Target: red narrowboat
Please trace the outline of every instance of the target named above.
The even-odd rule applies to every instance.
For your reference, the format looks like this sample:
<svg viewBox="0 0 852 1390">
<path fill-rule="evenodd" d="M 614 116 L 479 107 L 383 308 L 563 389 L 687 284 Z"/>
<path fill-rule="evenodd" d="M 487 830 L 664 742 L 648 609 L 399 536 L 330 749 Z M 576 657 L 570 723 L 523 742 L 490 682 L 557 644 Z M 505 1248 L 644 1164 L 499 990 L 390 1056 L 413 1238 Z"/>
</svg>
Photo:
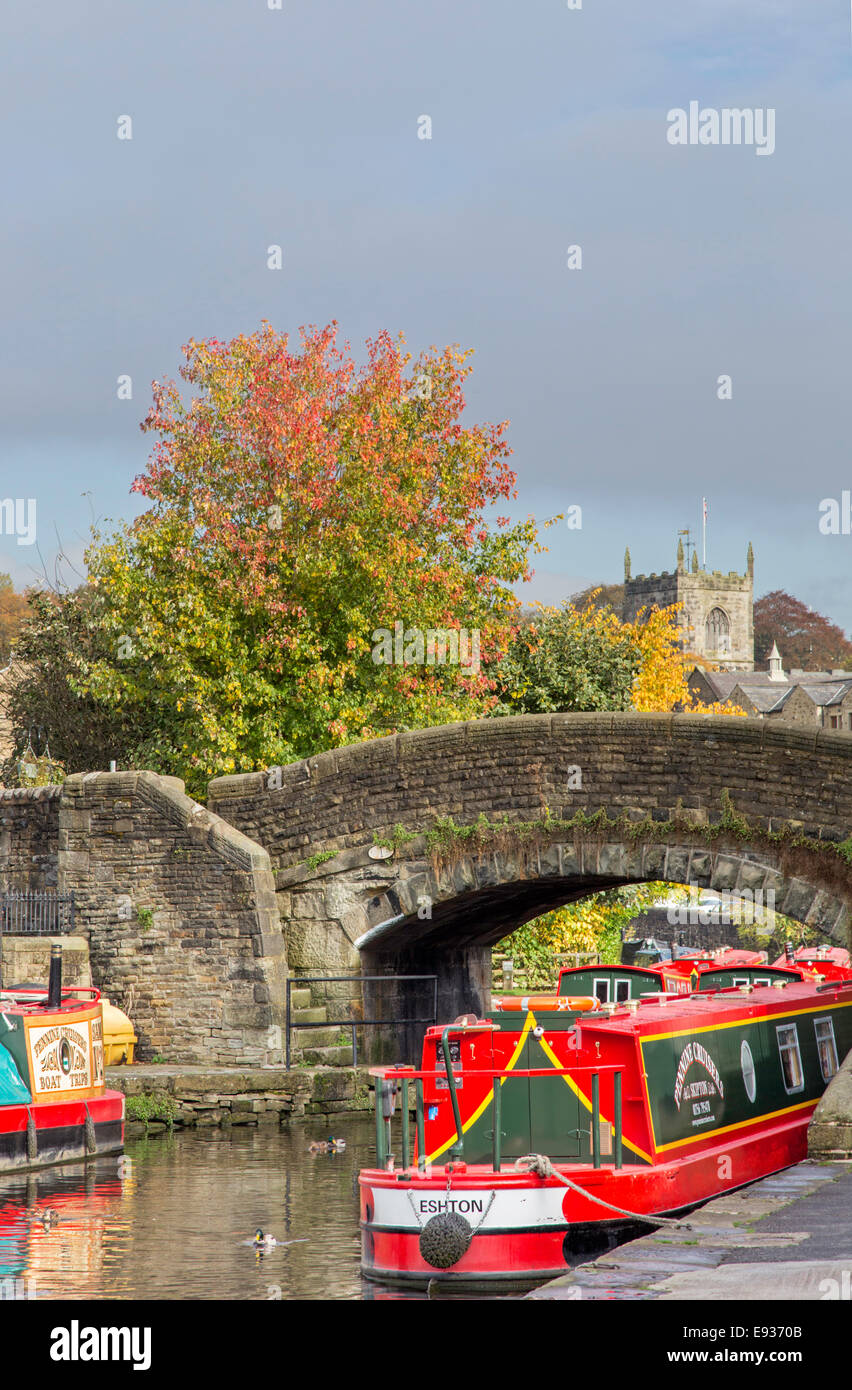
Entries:
<svg viewBox="0 0 852 1390">
<path fill-rule="evenodd" d="M 770 967 L 757 961 L 749 964 L 711 962 L 712 969 L 696 971 L 702 987 L 689 995 L 661 990 L 660 974 L 616 965 L 562 973 L 559 995 L 527 998 L 519 1008 L 496 1008 L 485 1020 L 467 1016 L 425 1034 L 421 1067 L 376 1067 L 376 1166 L 360 1173 L 362 1272 L 369 1280 L 421 1288 L 434 1279 L 458 1288 L 524 1288 L 560 1274 L 590 1243 L 614 1242 L 638 1220 L 680 1214 L 704 1201 L 804 1159 L 807 1127 L 815 1105 L 852 1043 L 852 970 L 827 980 L 793 967 Z M 415 1143 L 411 1142 L 410 1107 L 415 1102 Z"/>
</svg>

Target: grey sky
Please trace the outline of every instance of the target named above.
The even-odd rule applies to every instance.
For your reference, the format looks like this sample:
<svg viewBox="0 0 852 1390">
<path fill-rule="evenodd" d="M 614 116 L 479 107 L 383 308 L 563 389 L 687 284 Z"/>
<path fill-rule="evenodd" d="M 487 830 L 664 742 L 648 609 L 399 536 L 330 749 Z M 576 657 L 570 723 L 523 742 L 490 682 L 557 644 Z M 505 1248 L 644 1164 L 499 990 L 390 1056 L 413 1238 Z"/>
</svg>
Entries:
<svg viewBox="0 0 852 1390">
<path fill-rule="evenodd" d="M 852 630 L 852 536 L 821 536 L 818 503 L 852 486 L 849 452 L 850 36 L 848 8 L 834 0 L 585 0 L 579 12 L 559 0 L 312 0 L 269 11 L 266 0 L 42 1 L 2 19 L 3 196 L 2 496 L 37 498 L 39 547 L 50 567 L 58 535 L 79 564 L 89 525 L 89 493 L 97 516 L 131 516 L 140 506 L 127 492 L 151 445 L 137 427 L 149 404 L 151 379 L 176 374 L 185 339 L 253 331 L 265 317 L 281 330 L 336 319 L 355 349 L 380 328 L 404 332 L 411 348 L 454 342 L 477 349 L 468 397 L 472 417 L 509 420 L 519 494 L 514 514 L 547 517 L 574 502 L 583 506 L 583 531 L 552 530 L 530 595 L 553 601 L 591 580 L 620 580 L 625 543 L 638 572 L 672 567 L 678 527 L 699 527 L 701 494 L 711 499 L 710 565 L 743 569 L 748 539 L 755 544 L 757 593 L 782 586 Z M 668 110 L 700 106 L 775 108 L 776 153 L 760 158 L 753 147 L 672 147 L 666 140 Z M 0 534 L 0 566 L 25 583 L 40 564 L 32 549 Z M 266 269 L 268 244 L 284 246 L 283 271 Z M 133 376 L 134 400 L 116 400 L 118 374 Z M 583 270 L 566 269 L 566 247 L 582 244 Z M 733 400 L 716 400 L 719 374 L 733 377 Z M 117 118 L 132 116 L 133 141 L 117 140 Z M 417 139 L 419 115 L 432 116 L 433 140 Z"/>
</svg>

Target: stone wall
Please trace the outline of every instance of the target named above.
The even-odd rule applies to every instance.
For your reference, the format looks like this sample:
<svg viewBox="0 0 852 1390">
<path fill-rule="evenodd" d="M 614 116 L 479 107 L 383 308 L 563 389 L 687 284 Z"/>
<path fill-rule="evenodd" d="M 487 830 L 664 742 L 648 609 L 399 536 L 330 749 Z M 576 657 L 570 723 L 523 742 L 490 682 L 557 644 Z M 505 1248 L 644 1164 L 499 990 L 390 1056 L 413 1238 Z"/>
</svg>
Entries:
<svg viewBox="0 0 852 1390">
<path fill-rule="evenodd" d="M 631 919 L 628 938 L 632 941 L 652 938 L 668 945 L 676 944 L 696 950 L 716 950 L 724 947 L 741 948 L 742 944 L 736 923 L 723 921 L 724 913 L 721 909 L 713 912 L 709 921 L 705 924 L 695 921 L 691 916 L 684 925 L 677 920 L 677 907 L 672 914 L 675 922 L 669 920 L 669 909 L 652 907 Z M 678 908 L 689 908 L 690 904 L 678 904 Z"/>
<path fill-rule="evenodd" d="M 122 1091 L 128 1099 L 128 1133 L 138 1123 L 140 1129 L 159 1130 L 171 1125 L 186 1127 L 276 1126 L 315 1116 L 329 1117 L 372 1109 L 369 1073 L 363 1069 L 299 1068 L 290 1072 L 274 1066 L 261 1069 L 149 1066 L 107 1068 L 107 1086 Z M 133 1117 L 141 1114 L 148 1118 L 140 1122 Z"/>
<path fill-rule="evenodd" d="M 811 1120 L 808 1131 L 808 1157 L 825 1160 L 852 1159 L 852 1052 L 850 1052 L 835 1075 L 818 1103 Z"/>
<path fill-rule="evenodd" d="M 75 774 L 64 783 L 59 802 L 58 880 L 61 890 L 76 892 L 78 932 L 88 938 L 93 980 L 133 1021 L 139 1040 L 136 1054 L 141 1060 L 158 1053 L 176 1061 L 254 1065 L 281 1061 L 286 959 L 267 852 L 186 796 L 179 781 L 145 772 Z"/>
<path fill-rule="evenodd" d="M 57 868 L 60 786 L 45 786 L 36 788 L 0 789 L 0 892 L 15 889 L 33 890 L 57 886 Z"/>
<path fill-rule="evenodd" d="M 88 941 L 76 935 L 46 936 L 4 935 L 0 939 L 0 965 L 3 986 L 7 988 L 29 984 L 48 986 L 51 946 L 55 943 L 62 945 L 62 977 L 64 986 L 92 986 Z"/>
</svg>

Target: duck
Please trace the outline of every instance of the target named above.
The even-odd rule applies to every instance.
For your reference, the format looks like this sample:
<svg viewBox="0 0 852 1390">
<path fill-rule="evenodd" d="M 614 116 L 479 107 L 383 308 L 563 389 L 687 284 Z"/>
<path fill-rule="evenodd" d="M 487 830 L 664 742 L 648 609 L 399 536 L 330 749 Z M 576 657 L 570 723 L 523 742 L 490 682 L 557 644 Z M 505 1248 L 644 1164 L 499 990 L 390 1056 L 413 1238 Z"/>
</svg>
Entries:
<svg viewBox="0 0 852 1390">
<path fill-rule="evenodd" d="M 326 1141 L 314 1141 L 309 1144 L 309 1152 L 313 1154 L 337 1152 L 341 1152 L 345 1150 L 346 1146 L 346 1141 L 342 1139 L 337 1139 L 331 1136 Z"/>
<path fill-rule="evenodd" d="M 59 1214 L 57 1210 L 48 1207 L 41 1214 L 41 1222 L 46 1231 L 48 1230 L 59 1221 Z"/>
<path fill-rule="evenodd" d="M 261 1228 L 257 1228 L 253 1239 L 243 1243 L 253 1246 L 257 1251 L 267 1250 L 276 1247 L 282 1248 L 297 1243 L 306 1243 L 309 1238 L 297 1238 L 287 1241 L 278 1241 L 275 1237 L 270 1234 L 265 1234 Z"/>
<path fill-rule="evenodd" d="M 262 1229 L 258 1228 L 255 1233 L 253 1243 L 257 1248 L 268 1249 L 277 1245 L 278 1243 L 275 1237 L 269 1234 L 265 1234 Z"/>
</svg>

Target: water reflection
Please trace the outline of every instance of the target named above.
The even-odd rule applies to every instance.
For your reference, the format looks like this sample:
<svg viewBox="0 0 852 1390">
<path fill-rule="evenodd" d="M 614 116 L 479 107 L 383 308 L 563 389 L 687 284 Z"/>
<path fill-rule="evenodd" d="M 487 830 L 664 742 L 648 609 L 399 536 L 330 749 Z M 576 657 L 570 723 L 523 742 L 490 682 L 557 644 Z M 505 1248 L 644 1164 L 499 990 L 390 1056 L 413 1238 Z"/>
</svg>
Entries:
<svg viewBox="0 0 852 1390">
<path fill-rule="evenodd" d="M 84 1299 L 360 1299 L 365 1293 L 359 1271 L 358 1205 L 354 1179 L 372 1155 L 373 1125 L 369 1117 L 338 1120 L 333 1131 L 347 1141 L 344 1153 L 309 1154 L 308 1143 L 328 1137 L 328 1124 L 296 1126 L 286 1131 L 256 1129 L 181 1131 L 128 1142 L 126 1156 L 0 1181 L 0 1296 Z M 301 1243 L 259 1251 L 244 1244 L 258 1228 L 282 1241 L 299 1239 Z"/>
</svg>

